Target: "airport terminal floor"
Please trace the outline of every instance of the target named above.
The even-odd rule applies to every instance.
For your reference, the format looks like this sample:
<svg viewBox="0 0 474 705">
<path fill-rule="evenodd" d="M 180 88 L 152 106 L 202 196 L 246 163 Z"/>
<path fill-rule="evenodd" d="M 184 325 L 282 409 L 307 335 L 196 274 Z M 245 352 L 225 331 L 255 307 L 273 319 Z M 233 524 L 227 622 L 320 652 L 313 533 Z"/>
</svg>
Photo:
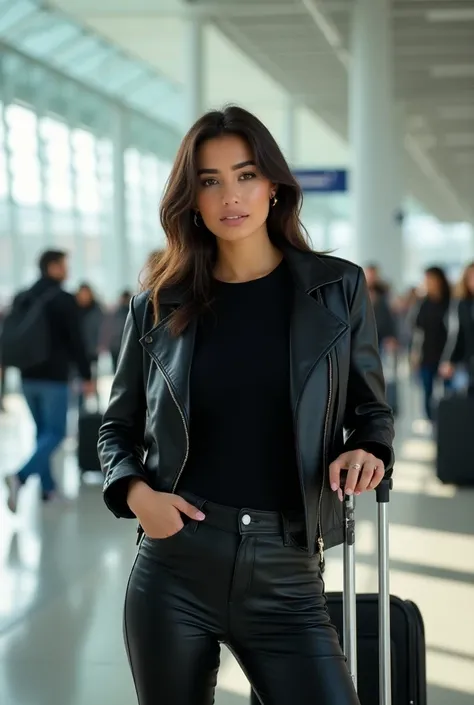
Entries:
<svg viewBox="0 0 474 705">
<path fill-rule="evenodd" d="M 135 523 L 116 519 L 106 510 L 98 483 L 78 481 L 73 438 L 57 458 L 58 474 L 69 503 L 40 505 L 34 480 L 24 491 L 17 516 L 12 516 L 1 501 L 0 513 L 0 705 L 133 705 L 136 700 L 122 640 L 122 607 L 127 578 L 135 554 Z M 473 705 L 474 693 L 474 492 L 441 485 L 433 475 L 434 444 L 429 431 L 416 413 L 421 406 L 416 389 L 405 380 L 403 414 L 398 424 L 396 481 L 391 506 L 391 591 L 400 597 L 415 600 L 422 610 L 426 628 L 429 691 L 428 705 Z M 7 413 L 0 415 L 0 474 L 14 470 L 28 452 L 33 440 L 33 427 L 21 396 L 11 395 L 7 400 Z M 364 592 L 376 590 L 376 560 L 375 505 L 373 496 L 364 496 L 358 501 L 357 516 L 358 591 Z M 231 655 L 223 649 L 216 705 L 247 705 L 249 686 Z M 341 590 L 342 572 L 341 553 L 336 549 L 327 555 L 326 590 Z M 109 380 L 104 380 L 102 392 L 106 398 Z"/>
</svg>

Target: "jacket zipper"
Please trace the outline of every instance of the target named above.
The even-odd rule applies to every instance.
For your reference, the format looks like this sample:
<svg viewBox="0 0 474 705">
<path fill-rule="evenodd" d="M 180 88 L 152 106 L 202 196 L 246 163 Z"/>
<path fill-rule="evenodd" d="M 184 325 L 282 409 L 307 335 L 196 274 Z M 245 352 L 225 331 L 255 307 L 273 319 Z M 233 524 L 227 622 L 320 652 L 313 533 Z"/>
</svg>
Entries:
<svg viewBox="0 0 474 705">
<path fill-rule="evenodd" d="M 328 468 L 327 440 L 331 405 L 333 392 L 333 367 L 330 352 L 328 355 L 328 387 L 329 385 L 324 429 L 323 442 L 323 479 L 321 485 L 318 508 L 318 535 L 317 542 L 319 550 L 319 559 L 321 571 L 324 571 L 325 566 L 324 549 L 324 544 L 321 513 L 323 496 Z"/>
<path fill-rule="evenodd" d="M 317 543 L 319 551 L 319 560 L 321 572 L 324 572 L 325 566 L 323 530 L 321 514 L 323 497 L 328 466 L 327 443 L 327 438 L 329 425 L 330 409 L 332 401 L 333 387 L 333 378 L 331 353 L 328 353 L 328 394 L 325 419 L 323 439 L 323 476 L 319 498 L 318 509 L 318 534 Z M 324 305 L 321 292 L 318 288 L 317 293 L 317 299 L 320 304 Z"/>
<path fill-rule="evenodd" d="M 184 413 L 177 399 L 171 383 L 166 372 L 165 371 L 154 354 L 152 353 L 153 358 L 164 378 L 173 401 L 179 412 L 184 428 L 186 439 L 186 449 L 185 456 L 173 483 L 171 492 L 175 493 L 179 481 L 189 456 L 190 446 L 189 432 Z"/>
<path fill-rule="evenodd" d="M 185 456 L 173 483 L 171 493 L 175 493 L 177 486 L 186 464 L 189 456 L 190 446 L 189 432 L 183 411 L 177 399 L 171 383 L 167 374 L 158 360 L 152 352 L 151 355 L 155 363 L 162 374 L 174 403 L 177 408 L 181 418 L 185 432 L 186 440 L 186 449 Z M 137 543 L 138 544 L 144 532 L 140 524 L 137 529 L 138 534 Z"/>
</svg>

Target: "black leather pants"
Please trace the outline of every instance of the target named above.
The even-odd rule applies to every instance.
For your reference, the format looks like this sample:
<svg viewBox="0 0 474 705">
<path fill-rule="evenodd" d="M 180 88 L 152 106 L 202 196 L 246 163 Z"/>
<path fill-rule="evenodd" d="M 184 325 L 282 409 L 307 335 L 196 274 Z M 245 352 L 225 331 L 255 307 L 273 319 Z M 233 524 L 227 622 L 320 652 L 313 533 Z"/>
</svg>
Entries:
<svg viewBox="0 0 474 705">
<path fill-rule="evenodd" d="M 220 643 L 227 644 L 238 660 L 263 705 L 359 705 L 335 631 L 329 620 L 317 555 L 311 558 L 293 543 L 293 533 L 303 529 L 302 520 L 290 521 L 275 512 L 231 509 L 186 495 L 187 499 L 206 513 L 204 522 L 189 521 L 178 534 L 163 540 L 143 539 L 130 578 L 125 602 L 124 625 L 126 645 L 140 705 L 212 705 L 219 666 Z"/>
</svg>

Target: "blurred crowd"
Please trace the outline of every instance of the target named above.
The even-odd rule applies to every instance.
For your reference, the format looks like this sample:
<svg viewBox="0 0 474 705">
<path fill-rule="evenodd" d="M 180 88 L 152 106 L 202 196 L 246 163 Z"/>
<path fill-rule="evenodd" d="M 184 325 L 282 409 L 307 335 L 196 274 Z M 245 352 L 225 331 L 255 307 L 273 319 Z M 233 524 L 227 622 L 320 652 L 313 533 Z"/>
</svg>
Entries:
<svg viewBox="0 0 474 705">
<path fill-rule="evenodd" d="M 424 411 L 427 420 L 433 421 L 435 413 L 434 395 L 439 396 L 449 391 L 471 393 L 474 387 L 474 261 L 466 266 L 459 282 L 450 282 L 443 268 L 438 266 L 431 266 L 425 270 L 423 279 L 418 287 L 413 287 L 401 294 L 395 294 L 384 280 L 379 267 L 373 263 L 366 266 L 365 271 L 376 319 L 380 348 L 383 360 L 404 355 L 408 358 L 412 372 L 422 387 Z"/>
<path fill-rule="evenodd" d="M 424 399 L 424 412 L 428 420 L 433 420 L 433 395 L 437 386 L 446 390 L 474 387 L 474 262 L 466 266 L 460 281 L 455 283 L 449 281 L 442 267 L 434 266 L 427 268 L 418 287 L 411 287 L 404 292 L 395 294 L 377 264 L 367 264 L 364 269 L 376 319 L 381 354 L 386 366 L 396 357 L 407 355 L 413 372 L 422 386 Z M 90 283 L 84 281 L 74 293 L 79 312 L 82 332 L 86 352 L 94 374 L 100 355 L 110 354 L 112 370 L 116 369 L 122 334 L 132 292 L 123 290 L 114 306 L 106 306 L 100 302 Z M 5 388 L 5 369 L 1 366 L 0 405 L 2 405 Z M 0 311 L 0 332 L 2 320 L 8 311 Z M 151 252 L 149 260 L 157 256 L 160 252 Z"/>
</svg>

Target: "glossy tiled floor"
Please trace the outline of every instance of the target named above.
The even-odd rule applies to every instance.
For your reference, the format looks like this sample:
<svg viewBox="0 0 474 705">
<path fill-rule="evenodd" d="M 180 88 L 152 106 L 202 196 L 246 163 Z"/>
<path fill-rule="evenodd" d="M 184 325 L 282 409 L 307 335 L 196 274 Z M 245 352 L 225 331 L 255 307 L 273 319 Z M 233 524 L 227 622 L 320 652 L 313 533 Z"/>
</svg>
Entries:
<svg viewBox="0 0 474 705">
<path fill-rule="evenodd" d="M 18 516 L 12 517 L 0 502 L 0 705 L 133 705 L 136 701 L 122 643 L 121 614 L 125 585 L 134 554 L 134 523 L 116 520 L 103 506 L 99 486 L 79 483 L 71 448 L 56 460 L 64 490 L 73 499 L 69 505 L 39 506 L 35 481 L 24 490 Z M 428 654 L 429 705 L 471 705 L 474 701 L 474 493 L 440 486 L 431 472 L 434 448 L 422 424 L 405 420 L 399 429 L 396 487 L 391 508 L 392 593 L 416 600 L 425 617 Z M 32 444 L 32 425 L 21 398 L 12 396 L 8 401 L 8 413 L 0 417 L 0 474 L 13 470 L 27 454 Z M 358 509 L 358 589 L 372 591 L 376 586 L 374 509 L 372 497 L 362 497 Z M 224 652 L 216 705 L 243 705 L 248 702 L 248 685 L 229 653 Z M 339 550 L 329 556 L 326 578 L 327 590 L 340 589 L 342 570 Z M 411 410 L 417 405 L 416 395 L 405 406 Z"/>
</svg>

